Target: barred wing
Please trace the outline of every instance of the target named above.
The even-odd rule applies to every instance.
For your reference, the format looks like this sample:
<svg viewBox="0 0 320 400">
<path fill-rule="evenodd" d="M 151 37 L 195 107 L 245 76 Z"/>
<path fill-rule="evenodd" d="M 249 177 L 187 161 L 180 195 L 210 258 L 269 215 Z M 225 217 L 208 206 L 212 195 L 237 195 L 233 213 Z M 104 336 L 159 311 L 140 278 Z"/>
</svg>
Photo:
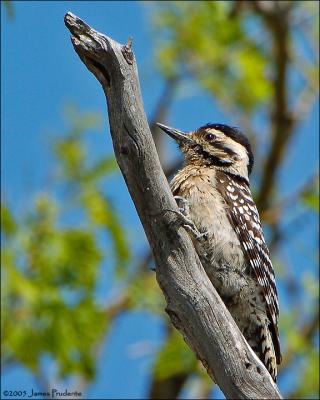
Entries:
<svg viewBox="0 0 320 400">
<path fill-rule="evenodd" d="M 252 197 L 249 186 L 244 179 L 234 179 L 228 175 L 218 173 L 217 178 L 219 182 L 218 189 L 228 206 L 227 210 L 229 219 L 237 235 L 255 278 L 261 287 L 267 307 L 267 314 L 270 321 L 270 332 L 271 330 L 278 365 L 281 361 L 281 355 L 278 329 L 277 325 L 279 312 L 278 298 L 273 267 L 269 255 L 269 251 L 265 242 L 257 209 Z"/>
</svg>

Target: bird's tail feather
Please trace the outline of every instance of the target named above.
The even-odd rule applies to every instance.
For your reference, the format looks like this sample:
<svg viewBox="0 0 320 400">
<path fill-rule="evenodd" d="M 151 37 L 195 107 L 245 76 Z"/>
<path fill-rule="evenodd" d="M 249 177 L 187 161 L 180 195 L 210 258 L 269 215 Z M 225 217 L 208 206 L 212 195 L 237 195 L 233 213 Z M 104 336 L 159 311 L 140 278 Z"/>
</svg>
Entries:
<svg viewBox="0 0 320 400">
<path fill-rule="evenodd" d="M 276 383 L 277 373 L 277 365 L 274 347 L 272 339 L 271 334 L 267 326 L 264 324 L 258 328 L 259 341 L 250 339 L 249 338 L 248 342 L 251 347 L 265 366 L 273 379 Z"/>
</svg>

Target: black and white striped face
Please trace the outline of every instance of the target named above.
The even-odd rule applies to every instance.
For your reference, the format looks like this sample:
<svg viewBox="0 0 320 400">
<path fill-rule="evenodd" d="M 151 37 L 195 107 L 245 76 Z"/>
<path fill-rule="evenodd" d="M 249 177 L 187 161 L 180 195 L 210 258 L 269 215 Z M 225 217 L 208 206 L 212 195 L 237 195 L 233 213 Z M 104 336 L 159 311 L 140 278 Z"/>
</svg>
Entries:
<svg viewBox="0 0 320 400">
<path fill-rule="evenodd" d="M 160 128 L 166 132 L 178 142 L 182 151 L 185 155 L 187 163 L 192 163 L 202 165 L 212 165 L 241 176 L 248 177 L 252 169 L 253 163 L 253 157 L 250 144 L 244 135 L 238 129 L 221 124 L 209 124 L 204 126 L 193 132 L 185 133 L 158 123 Z"/>
</svg>

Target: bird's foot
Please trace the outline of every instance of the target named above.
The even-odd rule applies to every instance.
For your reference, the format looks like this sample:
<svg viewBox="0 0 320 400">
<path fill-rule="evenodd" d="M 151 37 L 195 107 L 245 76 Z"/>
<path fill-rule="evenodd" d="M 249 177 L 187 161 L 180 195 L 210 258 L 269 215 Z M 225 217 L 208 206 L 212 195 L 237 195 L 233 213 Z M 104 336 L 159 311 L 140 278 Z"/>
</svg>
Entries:
<svg viewBox="0 0 320 400">
<path fill-rule="evenodd" d="M 199 231 L 195 226 L 193 222 L 191 220 L 191 224 L 183 224 L 183 227 L 191 233 L 194 238 L 195 239 L 200 242 L 204 242 L 206 241 L 208 236 L 207 233 L 208 232 L 200 233 Z"/>
<path fill-rule="evenodd" d="M 174 200 L 175 199 L 178 206 L 179 210 L 183 215 L 189 219 L 190 219 L 190 205 L 188 200 L 181 196 L 174 196 Z"/>
<path fill-rule="evenodd" d="M 175 212 L 179 217 L 183 224 L 183 227 L 191 234 L 194 239 L 200 242 L 207 240 L 207 232 L 201 233 L 199 231 L 190 217 L 190 206 L 188 200 L 180 196 L 176 196 L 174 197 L 177 203 L 179 210 L 179 212 Z"/>
</svg>

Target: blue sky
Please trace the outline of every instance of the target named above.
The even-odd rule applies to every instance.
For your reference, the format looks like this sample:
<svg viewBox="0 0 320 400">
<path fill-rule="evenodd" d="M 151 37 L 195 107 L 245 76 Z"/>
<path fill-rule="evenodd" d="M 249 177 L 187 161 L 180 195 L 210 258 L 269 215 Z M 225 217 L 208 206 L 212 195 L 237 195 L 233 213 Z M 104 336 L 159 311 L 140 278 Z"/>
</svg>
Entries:
<svg viewBox="0 0 320 400">
<path fill-rule="evenodd" d="M 95 28 L 120 42 L 126 43 L 129 36 L 133 36 L 133 47 L 137 59 L 146 114 L 151 116 L 163 88 L 163 80 L 153 62 L 153 49 L 154 43 L 150 23 L 148 19 L 150 4 L 135 2 L 78 2 L 74 1 L 28 2 L 13 2 L 14 18 L 10 20 L 1 3 L 1 41 L 2 55 L 1 62 L 2 78 L 1 93 L 2 99 L 1 112 L 2 116 L 1 139 L 2 194 L 17 211 L 23 211 L 32 201 L 33 192 L 47 189 L 47 177 L 54 164 L 50 151 L 50 140 L 66 128 L 66 123 L 63 117 L 63 108 L 67 102 L 73 102 L 82 110 L 89 110 L 102 113 L 103 123 L 92 143 L 92 152 L 112 152 L 104 95 L 97 81 L 87 70 L 74 51 L 63 21 L 65 13 L 70 10 Z M 161 320 L 146 313 L 137 313 L 123 316 L 117 321 L 108 341 L 101 350 L 97 377 L 89 387 L 87 398 L 98 398 L 107 393 L 108 397 L 143 398 L 147 393 L 149 381 L 149 368 L 153 355 L 163 336 Z M 278 183 L 283 189 L 282 194 L 289 193 L 309 178 L 318 162 L 318 142 L 317 129 L 319 117 L 316 105 L 311 116 L 300 124 L 296 137 L 290 145 L 291 151 L 278 178 Z M 190 130 L 207 122 L 224 122 L 237 125 L 235 121 L 216 107 L 209 95 L 198 89 L 194 95 L 177 97 L 172 107 L 168 122 L 182 129 Z M 123 210 L 123 219 L 129 224 L 129 237 L 141 237 L 135 245 L 137 251 L 144 248 L 144 234 L 122 178 L 118 178 L 113 184 L 112 192 L 118 208 Z M 21 367 L 7 371 L 3 377 L 2 388 L 37 388 L 37 384 L 27 370 Z M 315 221 L 310 221 L 310 227 L 297 236 L 307 253 L 314 252 L 316 244 L 314 238 Z M 308 268 L 308 262 L 302 256 L 298 245 L 286 250 L 286 257 L 295 268 Z M 148 351 L 143 357 L 135 357 L 133 349 L 142 342 L 147 344 Z M 169 145 L 169 156 L 175 156 L 177 151 L 173 143 Z M 130 370 L 130 374 L 124 374 L 124 369 Z"/>
</svg>

